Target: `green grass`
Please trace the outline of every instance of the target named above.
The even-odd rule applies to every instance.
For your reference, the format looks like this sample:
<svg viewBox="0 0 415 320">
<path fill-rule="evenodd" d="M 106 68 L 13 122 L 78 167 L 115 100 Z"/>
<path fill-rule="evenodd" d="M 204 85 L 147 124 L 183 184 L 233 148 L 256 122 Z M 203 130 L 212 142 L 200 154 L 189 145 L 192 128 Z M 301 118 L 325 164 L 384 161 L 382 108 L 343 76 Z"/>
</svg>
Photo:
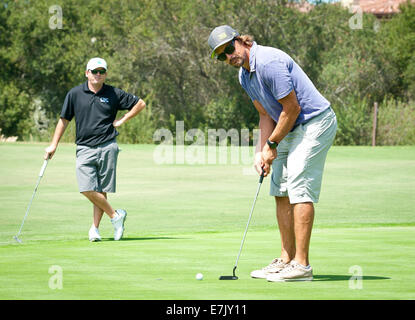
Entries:
<svg viewBox="0 0 415 320">
<path fill-rule="evenodd" d="M 2 143 L 0 149 L 0 299 L 197 299 L 239 299 L 415 299 L 415 276 L 413 272 L 415 237 L 415 147 L 332 147 L 328 156 L 320 201 L 316 206 L 316 215 L 310 251 L 315 280 L 307 283 L 270 283 L 249 278 L 250 271 L 267 264 L 279 254 L 279 234 L 276 225 L 274 200 L 269 195 L 269 180 L 265 180 L 260 193 L 237 271 L 239 281 L 218 281 L 219 275 L 231 275 L 258 181 L 258 177 L 244 174 L 245 165 L 155 165 L 153 159 L 154 145 L 121 145 L 118 169 L 117 192 L 108 198 L 114 207 L 128 209 L 125 238 L 120 242 L 111 241 L 112 226 L 105 215 L 100 230 L 104 241 L 91 244 L 86 238 L 92 220 L 92 208 L 89 202 L 78 193 L 75 172 L 75 146 L 63 143 L 46 169 L 22 232 L 23 245 L 11 240 L 17 232 L 33 192 L 46 144 Z M 49 282 L 54 275 L 48 272 L 53 265 L 62 269 L 63 289 L 50 289 Z M 351 289 L 351 266 L 360 266 L 363 276 L 362 289 Z M 195 275 L 199 272 L 204 273 L 204 281 L 195 281 Z"/>
</svg>

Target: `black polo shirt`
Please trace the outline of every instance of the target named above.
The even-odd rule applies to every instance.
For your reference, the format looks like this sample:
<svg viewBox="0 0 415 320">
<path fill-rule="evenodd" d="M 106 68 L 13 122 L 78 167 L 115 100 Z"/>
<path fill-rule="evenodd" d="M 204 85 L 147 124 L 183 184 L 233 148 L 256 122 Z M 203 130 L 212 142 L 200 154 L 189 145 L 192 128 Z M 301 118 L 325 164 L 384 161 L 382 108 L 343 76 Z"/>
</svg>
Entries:
<svg viewBox="0 0 415 320">
<path fill-rule="evenodd" d="M 138 97 L 130 94 L 120 89 L 104 84 L 100 91 L 95 93 L 89 90 L 87 82 L 71 89 L 66 96 L 60 116 L 70 121 L 75 116 L 76 128 L 76 145 L 95 146 L 115 138 L 119 134 L 113 125 L 118 110 L 130 110 L 139 101 Z"/>
</svg>

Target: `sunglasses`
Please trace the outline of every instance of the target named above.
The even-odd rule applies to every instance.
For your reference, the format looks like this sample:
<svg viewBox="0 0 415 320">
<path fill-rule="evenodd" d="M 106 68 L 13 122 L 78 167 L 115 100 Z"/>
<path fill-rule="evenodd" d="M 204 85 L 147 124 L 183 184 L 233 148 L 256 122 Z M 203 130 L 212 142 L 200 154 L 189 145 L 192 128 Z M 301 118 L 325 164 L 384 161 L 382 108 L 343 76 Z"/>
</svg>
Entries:
<svg viewBox="0 0 415 320">
<path fill-rule="evenodd" d="M 91 70 L 91 73 L 95 75 L 96 74 L 98 73 L 102 75 L 106 73 L 106 70 Z"/>
<path fill-rule="evenodd" d="M 219 61 L 225 61 L 227 58 L 226 54 L 231 54 L 235 51 L 235 47 L 234 44 L 235 40 L 232 40 L 232 42 L 228 44 L 225 48 L 223 52 L 216 56 Z"/>
</svg>

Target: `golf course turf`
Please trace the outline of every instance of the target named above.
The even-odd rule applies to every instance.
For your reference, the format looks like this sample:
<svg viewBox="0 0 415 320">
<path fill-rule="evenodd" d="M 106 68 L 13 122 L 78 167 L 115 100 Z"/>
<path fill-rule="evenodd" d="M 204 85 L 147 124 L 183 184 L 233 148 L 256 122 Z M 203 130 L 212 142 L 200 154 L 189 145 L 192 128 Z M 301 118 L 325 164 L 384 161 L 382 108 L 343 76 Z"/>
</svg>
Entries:
<svg viewBox="0 0 415 320">
<path fill-rule="evenodd" d="M 34 188 L 47 144 L 0 143 L 0 211 L 0 299 L 128 299 L 151 300 L 197 300 L 214 299 L 235 300 L 330 299 L 415 299 L 415 276 L 413 272 L 415 257 L 415 147 L 332 147 L 328 155 L 320 200 L 317 205 L 310 249 L 310 261 L 315 276 L 312 282 L 273 283 L 249 277 L 251 271 L 265 266 L 280 253 L 279 233 L 276 224 L 274 199 L 269 196 L 269 178 L 265 178 L 256 205 L 236 273 L 239 281 L 218 281 L 220 275 L 231 275 L 258 182 L 258 176 L 248 174 L 249 164 L 154 164 L 154 145 L 120 145 L 117 182 L 117 193 L 108 195 L 113 208 L 122 208 L 129 212 L 122 241 L 113 241 L 113 229 L 107 215 L 103 217 L 100 228 L 103 241 L 94 243 L 88 242 L 88 231 L 92 221 L 92 204 L 78 192 L 75 174 L 75 144 L 61 144 L 43 176 L 21 234 L 22 245 L 12 239 L 19 228 Z M 198 272 L 205 276 L 200 282 L 194 278 Z"/>
</svg>

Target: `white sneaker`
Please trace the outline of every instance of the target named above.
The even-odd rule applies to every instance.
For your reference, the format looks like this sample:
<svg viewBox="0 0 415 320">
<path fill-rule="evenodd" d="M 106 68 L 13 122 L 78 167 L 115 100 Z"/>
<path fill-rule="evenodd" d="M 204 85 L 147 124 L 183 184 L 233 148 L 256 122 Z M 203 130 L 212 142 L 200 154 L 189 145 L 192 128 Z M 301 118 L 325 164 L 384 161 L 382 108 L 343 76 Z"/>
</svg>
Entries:
<svg viewBox="0 0 415 320">
<path fill-rule="evenodd" d="M 89 231 L 89 241 L 93 242 L 100 241 L 101 241 L 101 236 L 100 236 L 98 228 L 97 228 L 93 225 L 92 225 Z"/>
<path fill-rule="evenodd" d="M 127 213 L 125 210 L 119 209 L 117 210 L 116 211 L 116 215 L 111 221 L 114 227 L 114 240 L 118 241 L 119 240 L 122 238 L 124 230 L 124 223 L 126 219 Z"/>
<path fill-rule="evenodd" d="M 269 265 L 259 270 L 255 270 L 250 273 L 252 274 L 250 274 L 252 278 L 257 278 L 266 279 L 269 274 L 276 273 L 283 269 L 283 268 L 287 266 L 287 264 L 281 258 L 277 258 L 272 261 Z"/>
<path fill-rule="evenodd" d="M 284 268 L 284 269 L 277 273 L 269 274 L 266 279 L 269 281 L 273 282 L 296 281 L 309 281 L 313 280 L 313 275 L 311 266 L 306 267 L 300 264 L 293 260 Z"/>
</svg>

